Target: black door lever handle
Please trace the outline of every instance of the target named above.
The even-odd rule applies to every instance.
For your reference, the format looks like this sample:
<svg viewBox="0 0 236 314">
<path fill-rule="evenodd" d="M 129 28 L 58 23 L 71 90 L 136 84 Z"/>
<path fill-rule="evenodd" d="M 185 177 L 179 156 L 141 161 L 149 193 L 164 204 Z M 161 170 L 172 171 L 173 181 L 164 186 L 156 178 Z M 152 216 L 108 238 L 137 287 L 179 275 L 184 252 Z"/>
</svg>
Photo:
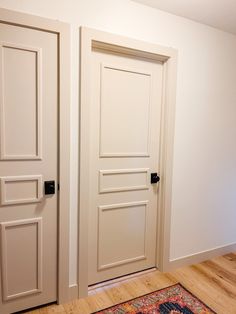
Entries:
<svg viewBox="0 0 236 314">
<path fill-rule="evenodd" d="M 44 184 L 44 191 L 45 195 L 51 195 L 55 194 L 55 181 L 45 181 Z"/>
<path fill-rule="evenodd" d="M 160 178 L 158 174 L 156 173 L 151 173 L 151 184 L 154 184 L 160 181 Z"/>
</svg>

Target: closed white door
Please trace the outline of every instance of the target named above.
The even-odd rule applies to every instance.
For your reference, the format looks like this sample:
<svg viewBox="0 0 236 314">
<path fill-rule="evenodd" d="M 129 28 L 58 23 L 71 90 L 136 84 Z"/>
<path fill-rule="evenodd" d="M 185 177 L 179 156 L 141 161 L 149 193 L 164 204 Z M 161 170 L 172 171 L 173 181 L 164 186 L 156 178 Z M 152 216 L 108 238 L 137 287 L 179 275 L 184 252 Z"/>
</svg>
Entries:
<svg viewBox="0 0 236 314">
<path fill-rule="evenodd" d="M 163 68 L 162 64 L 123 55 L 116 55 L 96 50 L 92 52 L 90 118 L 90 156 L 88 174 L 90 179 L 89 210 L 89 285 L 95 283 L 156 266 L 157 207 L 158 199 L 158 183 L 151 184 L 151 173 L 159 173 L 159 158 L 162 84 Z"/>
<path fill-rule="evenodd" d="M 0 230 L 1 254 L 0 268 L 1 272 L 0 295 L 0 313 L 9 313 L 51 302 L 56 301 L 57 297 L 57 188 L 53 192 L 53 182 L 49 183 L 47 192 L 44 188 L 44 181 L 54 181 L 57 187 L 57 107 L 58 99 L 57 70 L 58 54 L 57 35 L 52 33 L 0 23 L 0 197 Z"/>
</svg>

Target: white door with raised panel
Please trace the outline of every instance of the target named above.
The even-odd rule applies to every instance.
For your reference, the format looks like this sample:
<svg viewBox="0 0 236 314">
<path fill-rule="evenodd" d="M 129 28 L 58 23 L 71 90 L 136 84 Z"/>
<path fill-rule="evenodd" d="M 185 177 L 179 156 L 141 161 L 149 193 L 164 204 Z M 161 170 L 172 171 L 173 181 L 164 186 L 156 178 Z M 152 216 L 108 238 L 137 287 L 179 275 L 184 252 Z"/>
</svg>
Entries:
<svg viewBox="0 0 236 314">
<path fill-rule="evenodd" d="M 51 302 L 57 301 L 57 188 L 54 194 L 44 195 L 44 181 L 54 181 L 57 187 L 57 120 L 58 88 L 57 76 L 58 48 L 57 35 L 53 33 L 0 23 L 0 179 L 0 272 L 1 276 L 0 291 L 0 313 L 9 313 Z"/>
<path fill-rule="evenodd" d="M 111 54 L 97 50 L 92 52 L 91 83 L 90 115 L 89 168 L 88 172 L 90 185 L 89 196 L 89 285 L 156 266 L 157 211 L 158 193 L 158 184 L 151 184 L 151 173 L 159 173 L 159 157 L 163 66 L 159 63 L 121 55 Z"/>
</svg>

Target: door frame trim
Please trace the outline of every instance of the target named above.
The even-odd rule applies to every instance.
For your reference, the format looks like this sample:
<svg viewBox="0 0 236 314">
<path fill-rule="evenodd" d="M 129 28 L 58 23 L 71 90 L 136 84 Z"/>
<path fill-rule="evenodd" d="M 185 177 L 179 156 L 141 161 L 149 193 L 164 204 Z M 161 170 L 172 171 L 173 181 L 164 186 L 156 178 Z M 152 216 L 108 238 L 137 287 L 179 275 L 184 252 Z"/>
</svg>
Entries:
<svg viewBox="0 0 236 314">
<path fill-rule="evenodd" d="M 88 203 L 87 197 L 89 188 L 89 177 L 87 171 L 89 167 L 89 88 L 91 76 L 90 66 L 91 64 L 92 50 L 97 49 L 109 52 L 113 54 L 119 53 L 143 59 L 147 59 L 163 63 L 164 76 L 163 83 L 161 130 L 161 146 L 160 167 L 161 175 L 160 194 L 157 205 L 161 210 L 158 211 L 157 258 L 158 268 L 162 271 L 168 270 L 170 262 L 170 231 L 171 209 L 172 178 L 174 135 L 175 108 L 177 73 L 177 50 L 113 34 L 81 26 L 80 39 L 80 141 L 79 194 L 79 230 L 78 253 L 78 271 L 79 297 L 85 297 L 88 293 Z"/>
<path fill-rule="evenodd" d="M 60 191 L 58 195 L 58 262 L 57 303 L 63 303 L 69 301 L 69 222 L 70 216 L 69 212 L 70 206 L 70 130 L 70 29 L 69 24 L 62 22 L 41 17 L 33 15 L 0 8 L 0 22 L 3 23 L 57 34 L 58 38 L 58 66 L 59 70 L 58 85 L 58 98 L 59 102 L 58 107 L 58 142 L 59 146 L 58 153 L 58 182 L 60 182 Z"/>
</svg>

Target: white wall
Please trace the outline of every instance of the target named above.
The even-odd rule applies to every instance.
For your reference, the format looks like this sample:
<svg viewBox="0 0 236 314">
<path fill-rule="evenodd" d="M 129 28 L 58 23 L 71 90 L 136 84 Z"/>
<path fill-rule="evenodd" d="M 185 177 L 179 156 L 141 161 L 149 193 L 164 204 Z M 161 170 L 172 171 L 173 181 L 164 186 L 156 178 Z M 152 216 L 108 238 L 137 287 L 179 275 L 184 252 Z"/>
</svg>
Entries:
<svg viewBox="0 0 236 314">
<path fill-rule="evenodd" d="M 0 0 L 1 7 L 22 11 L 71 23 L 72 27 L 72 62 L 71 66 L 72 74 L 72 83 L 71 140 L 72 144 L 71 149 L 71 233 L 70 256 L 70 284 L 76 283 L 77 229 L 77 180 L 78 158 L 77 148 L 78 140 L 78 79 L 79 41 L 78 29 L 80 25 L 87 26 L 135 38 L 176 48 L 179 53 L 177 93 L 173 189 L 171 240 L 171 259 L 174 259 L 236 242 L 236 147 L 235 143 L 236 131 L 236 37 L 209 27 L 126 0 L 39 0 Z"/>
</svg>

